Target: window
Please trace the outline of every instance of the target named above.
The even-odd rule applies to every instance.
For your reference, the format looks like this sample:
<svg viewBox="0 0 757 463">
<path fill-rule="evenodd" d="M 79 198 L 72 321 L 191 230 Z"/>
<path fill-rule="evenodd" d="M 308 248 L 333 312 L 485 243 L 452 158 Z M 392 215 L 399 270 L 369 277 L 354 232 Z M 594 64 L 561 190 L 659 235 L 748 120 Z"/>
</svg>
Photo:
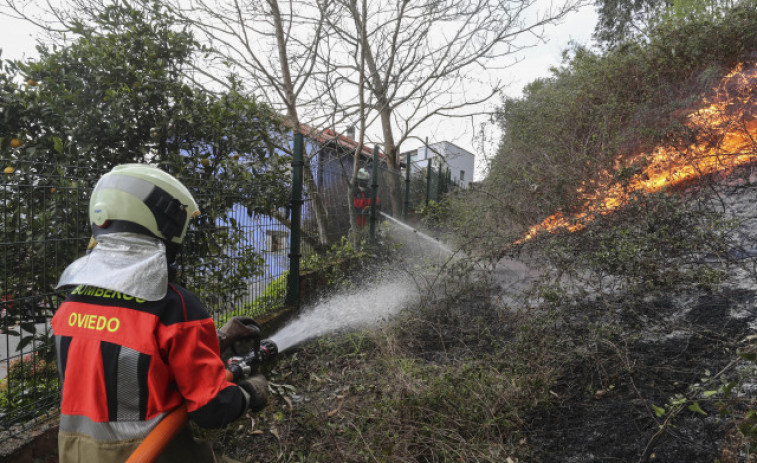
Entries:
<svg viewBox="0 0 757 463">
<path fill-rule="evenodd" d="M 461 169 L 459 178 L 461 182 L 465 181 L 465 171 L 462 170 Z"/>
</svg>

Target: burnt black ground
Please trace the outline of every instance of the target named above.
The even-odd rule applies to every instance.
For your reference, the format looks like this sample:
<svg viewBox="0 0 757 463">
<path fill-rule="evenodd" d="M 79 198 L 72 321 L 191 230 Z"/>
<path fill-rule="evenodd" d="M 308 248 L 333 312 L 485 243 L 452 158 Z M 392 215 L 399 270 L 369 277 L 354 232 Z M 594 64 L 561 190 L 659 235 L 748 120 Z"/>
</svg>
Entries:
<svg viewBox="0 0 757 463">
<path fill-rule="evenodd" d="M 653 300 L 640 307 L 628 307 L 620 317 L 622 330 L 615 340 L 597 348 L 596 355 L 572 366 L 554 389 L 561 398 L 529 417 L 527 434 L 531 445 L 536 449 L 535 460 L 550 462 L 590 463 L 599 462 L 715 462 L 721 455 L 727 433 L 739 416 L 739 409 L 727 409 L 729 416 L 720 417 L 714 401 L 702 398 L 701 391 L 715 389 L 728 378 L 735 379 L 737 367 L 742 366 L 735 353 L 740 341 L 751 332 L 750 325 L 756 318 L 754 312 L 744 315 L 743 306 L 754 306 L 756 295 L 753 291 L 738 290 L 714 294 Z M 689 410 L 687 402 L 660 433 L 661 426 L 670 414 L 656 415 L 653 406 L 665 408 L 679 394 L 696 401 L 708 416 Z M 724 369 L 730 366 L 729 370 L 709 385 L 696 386 Z"/>
</svg>

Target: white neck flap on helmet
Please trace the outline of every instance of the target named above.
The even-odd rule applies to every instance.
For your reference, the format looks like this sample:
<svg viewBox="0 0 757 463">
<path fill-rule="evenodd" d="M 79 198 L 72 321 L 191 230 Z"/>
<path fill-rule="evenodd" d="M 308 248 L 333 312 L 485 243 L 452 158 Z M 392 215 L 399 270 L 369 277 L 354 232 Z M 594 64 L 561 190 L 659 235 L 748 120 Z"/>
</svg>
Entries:
<svg viewBox="0 0 757 463">
<path fill-rule="evenodd" d="M 160 300 L 165 297 L 168 286 L 168 270 L 165 245 L 161 240 L 136 233 L 114 233 L 99 236 L 97 244 L 90 253 L 76 260 L 65 269 L 56 287 L 75 285 L 86 285 L 119 292 L 123 294 L 150 301 Z"/>
</svg>

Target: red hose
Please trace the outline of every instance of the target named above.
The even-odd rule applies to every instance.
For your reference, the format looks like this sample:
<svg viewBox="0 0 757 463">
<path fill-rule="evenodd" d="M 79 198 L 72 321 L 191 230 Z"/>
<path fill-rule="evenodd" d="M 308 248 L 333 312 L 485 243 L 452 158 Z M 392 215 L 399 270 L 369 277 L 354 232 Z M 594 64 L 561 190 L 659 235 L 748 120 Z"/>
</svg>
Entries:
<svg viewBox="0 0 757 463">
<path fill-rule="evenodd" d="M 153 463 L 160 455 L 168 444 L 176 435 L 186 423 L 188 419 L 186 404 L 182 404 L 180 407 L 173 411 L 168 415 L 153 429 L 132 454 L 129 458 L 126 463 Z M 233 378 L 231 372 L 226 370 L 226 379 L 230 382 Z"/>
</svg>

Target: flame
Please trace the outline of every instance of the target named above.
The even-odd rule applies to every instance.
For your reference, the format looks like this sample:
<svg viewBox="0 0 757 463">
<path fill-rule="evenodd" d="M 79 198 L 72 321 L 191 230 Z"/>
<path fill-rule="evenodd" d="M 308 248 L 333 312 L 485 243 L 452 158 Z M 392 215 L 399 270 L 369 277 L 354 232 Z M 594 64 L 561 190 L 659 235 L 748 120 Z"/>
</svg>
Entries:
<svg viewBox="0 0 757 463">
<path fill-rule="evenodd" d="M 632 169 L 635 164 L 645 163 L 645 168 L 622 184 L 614 181 L 610 173 L 604 173 L 601 180 L 581 186 L 577 192 L 583 202 L 582 211 L 568 218 L 559 211 L 528 230 L 524 237 L 514 244 L 521 244 L 544 232 L 554 232 L 562 228 L 572 232 L 582 229 L 598 215 L 606 215 L 628 203 L 633 192 L 653 193 L 693 181 L 701 177 L 717 173 L 727 175 L 737 167 L 753 162 L 757 153 L 757 65 L 753 64 L 747 70 L 742 63 L 724 77 L 714 89 L 713 96 L 703 100 L 702 107 L 687 116 L 686 126 L 698 134 L 696 140 L 683 148 L 670 146 L 660 146 L 650 153 L 643 153 L 630 157 L 620 157 L 615 164 L 616 171 Z"/>
</svg>

